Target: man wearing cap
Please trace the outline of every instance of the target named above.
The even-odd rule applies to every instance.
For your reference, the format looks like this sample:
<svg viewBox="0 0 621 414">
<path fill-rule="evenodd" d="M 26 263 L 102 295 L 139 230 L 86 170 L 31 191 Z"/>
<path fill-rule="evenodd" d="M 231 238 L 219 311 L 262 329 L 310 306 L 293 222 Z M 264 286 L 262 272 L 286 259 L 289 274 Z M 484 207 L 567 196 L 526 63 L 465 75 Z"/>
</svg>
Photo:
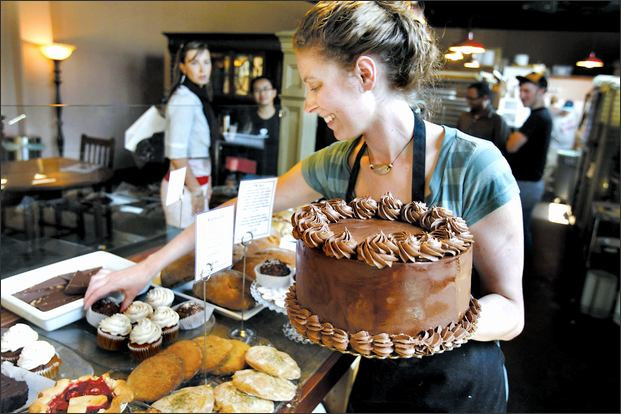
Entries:
<svg viewBox="0 0 621 414">
<path fill-rule="evenodd" d="M 531 113 L 519 130 L 512 133 L 507 140 L 506 149 L 508 153 L 508 160 L 520 189 L 520 196 L 522 204 L 525 247 L 525 252 L 529 252 L 532 246 L 532 240 L 530 230 L 530 223 L 533 210 L 535 206 L 542 198 L 544 191 L 544 184 L 543 177 L 553 124 L 551 114 L 545 106 L 544 97 L 547 90 L 547 80 L 543 74 L 533 72 L 525 76 L 516 76 L 519 82 L 520 98 L 524 106 L 531 109 Z"/>
<path fill-rule="evenodd" d="M 506 151 L 505 147 L 510 128 L 501 116 L 495 112 L 490 100 L 491 94 L 490 88 L 486 82 L 474 82 L 467 87 L 466 98 L 471 111 L 462 113 L 459 118 L 457 125 L 458 129 L 472 136 L 485 139 L 494 143 L 501 151 L 504 155 Z"/>
</svg>

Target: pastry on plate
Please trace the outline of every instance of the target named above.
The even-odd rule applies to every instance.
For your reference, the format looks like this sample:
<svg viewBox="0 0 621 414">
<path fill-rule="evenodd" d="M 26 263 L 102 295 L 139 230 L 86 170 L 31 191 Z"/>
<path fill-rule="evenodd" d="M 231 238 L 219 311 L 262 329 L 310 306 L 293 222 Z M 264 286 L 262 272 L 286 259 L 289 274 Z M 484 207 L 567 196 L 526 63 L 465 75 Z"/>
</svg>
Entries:
<svg viewBox="0 0 621 414">
<path fill-rule="evenodd" d="M 222 307 L 236 311 L 247 310 L 255 306 L 255 302 L 250 293 L 251 279 L 246 280 L 244 293 L 242 296 L 242 289 L 243 285 L 241 273 L 235 270 L 225 270 L 214 273 L 207 282 L 201 281 L 194 284 L 192 290 L 194 296 L 205 300 Z M 205 294 L 203 294 L 203 286 L 205 283 Z"/>
<path fill-rule="evenodd" d="M 155 310 L 150 319 L 158 325 L 162 329 L 163 342 L 170 342 L 177 338 L 179 331 L 179 314 L 167 306 L 158 306 Z"/>
<path fill-rule="evenodd" d="M 299 379 L 301 374 L 301 370 L 295 360 L 288 354 L 270 346 L 252 346 L 246 353 L 246 361 L 252 368 L 270 375 L 290 380 Z"/>
<path fill-rule="evenodd" d="M 153 309 L 162 306 L 170 307 L 174 300 L 174 292 L 170 289 L 162 287 L 154 287 L 147 292 L 146 299 L 146 303 L 152 306 Z"/>
<path fill-rule="evenodd" d="M 16 363 L 24 346 L 30 343 L 38 340 L 38 333 L 27 325 L 22 323 L 17 323 L 9 328 L 1 337 L 1 361 L 8 361 L 14 364 Z"/>
<path fill-rule="evenodd" d="M 149 319 L 142 319 L 134 326 L 130 334 L 129 339 L 128 346 L 131 356 L 138 361 L 141 361 L 149 357 L 154 355 L 161 350 L 162 344 L 162 331 L 159 326 Z"/>
<path fill-rule="evenodd" d="M 40 392 L 37 399 L 29 408 L 29 413 L 51 413 L 62 412 L 83 413 L 87 412 L 110 413 L 119 413 L 124 409 L 124 405 L 132 401 L 134 397 L 133 393 L 125 381 L 112 379 L 106 373 L 101 376 L 84 376 L 74 380 L 66 379 L 58 380 L 54 386 Z"/>
<path fill-rule="evenodd" d="M 192 378 L 197 373 L 201 366 L 203 355 L 200 346 L 195 341 L 189 340 L 181 340 L 171 345 L 164 350 L 163 353 L 173 353 L 183 360 L 184 368 L 183 380 L 186 381 Z"/>
<path fill-rule="evenodd" d="M 131 320 L 132 324 L 136 324 L 141 320 L 148 318 L 152 315 L 153 311 L 153 307 L 145 302 L 139 301 L 133 301 L 127 308 L 123 313 Z"/>
<path fill-rule="evenodd" d="M 118 351 L 122 349 L 129 337 L 132 327 L 130 319 L 123 314 L 118 313 L 102 320 L 97 327 L 97 334 L 96 341 L 98 346 L 103 349 L 111 351 Z"/>
<path fill-rule="evenodd" d="M 183 256 L 161 270 L 161 284 L 163 287 L 170 288 L 194 280 L 195 268 L 195 258 L 194 251 L 188 254 Z"/>
<path fill-rule="evenodd" d="M 20 408 L 27 402 L 28 396 L 28 387 L 25 381 L 17 380 L 1 373 L 0 387 L 1 391 L 0 396 L 0 412 L 12 412 Z"/>
<path fill-rule="evenodd" d="M 269 375 L 252 369 L 246 369 L 235 372 L 232 378 L 233 383 L 237 389 L 248 394 L 261 398 L 276 401 L 290 401 L 295 397 L 297 386 L 287 380 Z"/>
<path fill-rule="evenodd" d="M 241 391 L 236 388 L 230 380 L 215 387 L 214 392 L 216 409 L 221 413 L 271 413 L 275 410 L 273 401 L 252 396 Z"/>
<path fill-rule="evenodd" d="M 176 354 L 169 352 L 159 354 L 142 361 L 128 376 L 127 383 L 134 393 L 134 398 L 141 401 L 148 402 L 156 401 L 169 393 L 178 387 L 181 383 L 184 377 L 184 363 Z"/>
<path fill-rule="evenodd" d="M 209 320 L 214 309 L 212 305 L 208 305 L 207 312 L 207 316 L 204 315 L 205 307 L 204 303 L 200 303 L 197 301 L 187 301 L 174 306 L 171 308 L 179 314 L 179 325 L 181 330 L 191 330 L 199 327 L 205 323 L 205 319 Z"/>
<path fill-rule="evenodd" d="M 16 365 L 34 373 L 48 378 L 53 379 L 57 376 L 62 361 L 58 356 L 54 347 L 48 342 L 40 340 L 29 343 L 23 347 Z"/>
<path fill-rule="evenodd" d="M 86 314 L 86 318 L 89 323 L 90 324 L 95 327 L 98 327 L 99 323 L 104 319 L 120 312 L 120 307 L 116 300 L 110 297 L 105 297 L 95 302 L 91 307 L 87 309 Z"/>
<path fill-rule="evenodd" d="M 246 364 L 245 354 L 250 347 L 249 345 L 241 341 L 232 339 L 228 341 L 232 344 L 232 348 L 227 357 L 221 364 L 211 371 L 212 374 L 217 375 L 228 375 L 232 374 L 236 371 L 244 368 Z"/>
<path fill-rule="evenodd" d="M 198 344 L 201 349 L 203 355 L 203 359 L 201 367 L 201 372 L 206 373 L 214 369 L 224 362 L 232 348 L 233 344 L 229 340 L 213 335 L 208 335 L 207 337 L 201 336 L 194 338 L 193 341 Z"/>
<path fill-rule="evenodd" d="M 166 396 L 151 404 L 154 408 L 166 413 L 208 413 L 212 412 L 214 405 L 214 393 L 211 385 L 200 385 L 192 387 L 186 387 L 176 391 L 171 394 Z"/>
</svg>

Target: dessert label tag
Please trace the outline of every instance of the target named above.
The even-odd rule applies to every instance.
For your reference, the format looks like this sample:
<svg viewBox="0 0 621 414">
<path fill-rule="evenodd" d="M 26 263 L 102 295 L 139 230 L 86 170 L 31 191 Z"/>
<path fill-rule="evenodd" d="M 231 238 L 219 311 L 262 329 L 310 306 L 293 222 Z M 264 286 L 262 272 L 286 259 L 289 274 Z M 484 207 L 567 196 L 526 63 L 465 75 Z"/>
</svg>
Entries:
<svg viewBox="0 0 621 414">
<path fill-rule="evenodd" d="M 252 233 L 252 239 L 256 239 L 269 236 L 271 228 L 272 214 L 277 178 L 271 178 L 252 180 L 245 180 L 240 182 L 235 219 L 235 234 L 234 243 L 239 243 L 250 238 L 248 233 Z"/>
<path fill-rule="evenodd" d="M 168 206 L 176 202 L 181 198 L 184 186 L 185 177 L 186 173 L 186 166 L 181 168 L 177 169 L 170 172 L 165 204 Z"/>
<path fill-rule="evenodd" d="M 234 206 L 228 206 L 203 213 L 196 216 L 196 223 L 195 280 L 200 280 L 208 275 L 216 272 L 232 265 L 233 238 Z"/>
</svg>

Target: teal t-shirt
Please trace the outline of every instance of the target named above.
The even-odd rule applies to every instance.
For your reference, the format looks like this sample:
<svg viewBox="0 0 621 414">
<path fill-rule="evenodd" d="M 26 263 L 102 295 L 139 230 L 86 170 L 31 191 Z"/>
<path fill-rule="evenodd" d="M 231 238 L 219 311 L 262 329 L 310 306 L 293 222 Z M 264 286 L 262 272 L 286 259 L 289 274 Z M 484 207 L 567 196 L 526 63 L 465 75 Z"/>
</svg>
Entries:
<svg viewBox="0 0 621 414">
<path fill-rule="evenodd" d="M 470 226 L 485 216 L 506 203 L 519 193 L 519 189 L 506 160 L 499 151 L 491 142 L 467 135 L 456 129 L 444 126 L 445 134 L 437 163 L 430 182 L 430 193 L 425 195 L 425 201 L 428 206 L 440 206 L 450 209 L 454 214 L 463 218 Z M 345 198 L 351 171 L 348 162 L 349 157 L 355 146 L 356 138 L 348 141 L 337 142 L 313 154 L 302 161 L 302 173 L 307 184 L 327 198 Z"/>
</svg>

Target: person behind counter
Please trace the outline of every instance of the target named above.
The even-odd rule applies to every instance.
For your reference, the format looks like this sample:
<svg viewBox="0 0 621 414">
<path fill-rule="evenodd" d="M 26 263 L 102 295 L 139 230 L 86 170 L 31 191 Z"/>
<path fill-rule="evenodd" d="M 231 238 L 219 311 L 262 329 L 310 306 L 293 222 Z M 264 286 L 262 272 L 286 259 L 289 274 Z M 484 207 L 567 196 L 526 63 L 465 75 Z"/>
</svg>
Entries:
<svg viewBox="0 0 621 414">
<path fill-rule="evenodd" d="M 272 81 L 263 75 L 252 79 L 250 87 L 254 100 L 257 105 L 256 109 L 248 111 L 243 115 L 241 132 L 257 135 L 267 135 L 264 147 L 259 156 L 259 170 L 262 175 L 276 176 L 279 145 L 280 113 L 279 109 L 275 103 L 278 93 Z"/>
<path fill-rule="evenodd" d="M 491 90 L 486 82 L 475 82 L 468 86 L 466 94 L 466 99 L 471 111 L 462 113 L 458 119 L 457 128 L 467 134 L 480 138 L 486 139 L 492 142 L 504 153 L 507 138 L 509 134 L 509 128 L 503 117 L 496 113 L 491 102 Z"/>
<path fill-rule="evenodd" d="M 363 412 L 414 412 L 421 411 L 506 412 L 506 389 L 503 353 L 496 340 L 510 340 L 522 332 L 524 321 L 523 297 L 521 284 L 523 253 L 521 210 L 517 184 L 505 159 L 491 142 L 469 136 L 453 128 L 424 121 L 410 105 L 410 98 L 432 78 L 441 56 L 429 27 L 423 19 L 417 17 L 410 2 L 377 1 L 361 2 L 318 2 L 306 13 L 293 38 L 297 66 L 306 91 L 304 110 L 323 118 L 339 142 L 308 156 L 279 178 L 274 205 L 275 212 L 309 203 L 321 197 L 351 199 L 357 196 L 369 196 L 378 199 L 388 191 L 403 202 L 424 201 L 429 205 L 446 207 L 466 220 L 475 238 L 472 294 L 481 303 L 481 313 L 472 340 L 457 349 L 427 358 L 394 360 L 362 359 L 350 399 L 350 410 Z M 142 262 L 121 271 L 102 272 L 92 278 L 85 299 L 86 308 L 104 294 L 120 289 L 125 293 L 124 308 L 159 271 L 194 247 L 195 227 L 191 226 L 165 246 Z"/>
<path fill-rule="evenodd" d="M 194 221 L 194 215 L 207 210 L 211 191 L 211 160 L 210 151 L 216 138 L 217 124 L 205 87 L 209 81 L 211 72 L 211 59 L 207 44 L 197 41 L 190 41 L 181 46 L 177 56 L 177 75 L 178 79 L 169 96 L 166 108 L 165 147 L 165 155 L 170 161 L 170 170 L 186 167 L 185 188 L 182 200 L 169 206 L 164 205 L 167 193 L 169 173 L 162 179 L 161 196 L 167 224 L 176 227 L 185 228 Z"/>
</svg>

